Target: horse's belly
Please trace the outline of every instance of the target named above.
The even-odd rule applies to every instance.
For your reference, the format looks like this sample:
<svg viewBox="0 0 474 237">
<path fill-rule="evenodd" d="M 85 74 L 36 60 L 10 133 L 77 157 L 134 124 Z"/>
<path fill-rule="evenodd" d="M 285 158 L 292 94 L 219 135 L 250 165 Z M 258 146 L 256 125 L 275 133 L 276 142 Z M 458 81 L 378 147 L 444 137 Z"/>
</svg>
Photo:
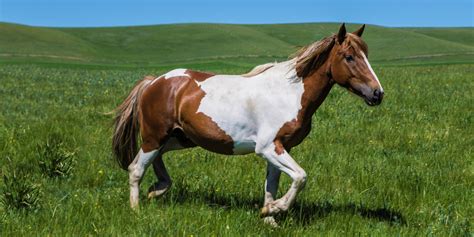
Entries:
<svg viewBox="0 0 474 237">
<path fill-rule="evenodd" d="M 255 147 L 256 143 L 253 141 L 244 141 L 240 142 L 238 141 L 234 141 L 234 148 L 233 150 L 234 154 L 239 155 L 247 154 L 252 153 L 255 151 Z"/>
<path fill-rule="evenodd" d="M 189 139 L 199 146 L 207 150 L 221 154 L 234 155 L 240 155 L 247 154 L 255 152 L 255 147 L 256 143 L 254 137 L 257 137 L 252 135 L 236 137 L 235 133 L 231 134 L 220 127 L 213 123 L 200 124 L 196 123 L 192 123 L 190 124 L 184 124 L 183 129 L 184 132 Z M 208 118 L 207 115 L 204 119 Z"/>
</svg>

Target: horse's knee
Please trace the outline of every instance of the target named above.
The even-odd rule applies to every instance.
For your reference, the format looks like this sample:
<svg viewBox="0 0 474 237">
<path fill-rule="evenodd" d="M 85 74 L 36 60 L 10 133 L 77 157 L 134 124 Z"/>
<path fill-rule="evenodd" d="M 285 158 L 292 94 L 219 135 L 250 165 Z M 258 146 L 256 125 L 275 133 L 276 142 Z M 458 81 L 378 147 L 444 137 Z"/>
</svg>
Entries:
<svg viewBox="0 0 474 237">
<path fill-rule="evenodd" d="M 297 188 L 303 188 L 305 185 L 307 179 L 307 175 L 305 171 L 303 170 L 301 170 L 295 174 L 294 179 L 293 179 Z"/>
</svg>

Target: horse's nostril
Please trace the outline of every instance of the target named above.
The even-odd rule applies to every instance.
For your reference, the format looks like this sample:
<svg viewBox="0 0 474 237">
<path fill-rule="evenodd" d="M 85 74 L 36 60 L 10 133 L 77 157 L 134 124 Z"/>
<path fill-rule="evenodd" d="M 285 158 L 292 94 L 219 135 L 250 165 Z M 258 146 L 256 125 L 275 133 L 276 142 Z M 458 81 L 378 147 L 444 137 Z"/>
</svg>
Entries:
<svg viewBox="0 0 474 237">
<path fill-rule="evenodd" d="M 377 89 L 375 89 L 374 92 L 374 96 L 377 98 L 379 98 L 381 94 L 381 92 Z"/>
<path fill-rule="evenodd" d="M 379 105 L 382 101 L 384 93 L 384 92 L 378 89 L 375 89 L 373 93 L 372 101 L 376 104 L 374 105 Z"/>
</svg>

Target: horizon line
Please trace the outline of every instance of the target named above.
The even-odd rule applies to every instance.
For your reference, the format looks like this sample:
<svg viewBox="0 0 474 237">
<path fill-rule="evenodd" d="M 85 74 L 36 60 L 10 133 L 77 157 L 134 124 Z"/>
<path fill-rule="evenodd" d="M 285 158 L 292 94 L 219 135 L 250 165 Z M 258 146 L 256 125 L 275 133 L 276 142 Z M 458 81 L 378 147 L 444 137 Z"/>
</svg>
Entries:
<svg viewBox="0 0 474 237">
<path fill-rule="evenodd" d="M 474 25 L 445 26 L 424 26 L 410 25 L 390 26 L 368 23 L 350 22 L 319 21 L 321 22 L 312 21 L 304 22 L 306 21 L 296 22 L 286 22 L 264 23 L 245 23 L 223 22 L 193 22 L 195 21 L 187 22 L 161 23 L 151 24 L 141 24 L 119 25 L 115 25 L 87 26 L 88 25 L 80 26 L 62 26 L 40 25 L 35 25 L 23 23 L 4 21 L 0 21 L 2 23 L 32 27 L 53 28 L 112 28 L 135 27 L 148 27 L 155 26 L 178 25 L 205 24 L 214 25 L 286 25 L 309 24 L 343 24 L 341 23 L 359 25 L 365 24 L 371 26 L 390 28 L 474 28 Z"/>
</svg>

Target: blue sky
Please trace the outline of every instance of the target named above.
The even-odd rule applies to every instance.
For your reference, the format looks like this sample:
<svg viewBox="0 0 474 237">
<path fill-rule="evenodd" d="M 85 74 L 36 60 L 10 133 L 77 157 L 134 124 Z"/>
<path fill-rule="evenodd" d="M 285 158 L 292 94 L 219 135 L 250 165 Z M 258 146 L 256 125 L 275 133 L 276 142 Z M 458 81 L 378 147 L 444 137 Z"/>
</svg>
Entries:
<svg viewBox="0 0 474 237">
<path fill-rule="evenodd" d="M 40 26 L 78 27 L 83 26 L 111 26 L 142 25 L 199 22 L 226 23 L 287 23 L 310 22 L 346 22 L 374 24 L 388 26 L 474 26 L 474 11 L 473 0 L 392 0 L 386 1 L 378 0 L 358 0 L 354 1 L 344 0 L 321 1 L 315 0 L 289 0 L 285 1 L 277 0 L 205 0 L 201 1 L 181 0 L 40 0 L 0 0 L 0 21 Z"/>
</svg>

